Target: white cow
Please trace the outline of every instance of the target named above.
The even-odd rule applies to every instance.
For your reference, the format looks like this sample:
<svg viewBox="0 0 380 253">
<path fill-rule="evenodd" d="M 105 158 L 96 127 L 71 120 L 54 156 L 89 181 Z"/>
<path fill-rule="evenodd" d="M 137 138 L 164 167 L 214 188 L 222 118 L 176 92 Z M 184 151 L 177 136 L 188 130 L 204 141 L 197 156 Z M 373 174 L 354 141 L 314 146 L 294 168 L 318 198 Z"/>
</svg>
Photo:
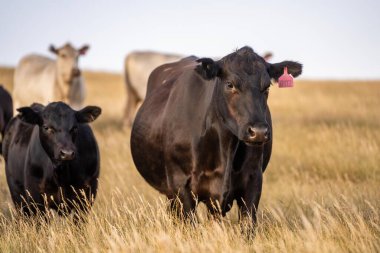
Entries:
<svg viewBox="0 0 380 253">
<path fill-rule="evenodd" d="M 163 64 L 173 62 L 180 60 L 184 56 L 173 54 L 166 54 L 150 51 L 136 51 L 127 55 L 125 59 L 124 69 L 125 77 L 125 81 L 127 93 L 127 101 L 124 114 L 124 126 L 131 126 L 138 108 L 145 98 L 147 87 L 148 79 L 151 72 L 157 67 Z"/>
<path fill-rule="evenodd" d="M 16 109 L 22 106 L 30 106 L 32 103 L 37 102 L 45 105 L 54 101 L 63 101 L 69 104 L 76 109 L 81 109 L 85 94 L 85 87 L 82 75 L 78 65 L 79 56 L 84 55 L 89 48 L 88 44 L 76 50 L 69 42 L 60 48 L 56 48 L 51 44 L 50 51 L 56 55 L 56 60 L 43 56 L 34 54 L 28 55 L 22 58 L 15 70 L 13 94 L 14 100 L 14 108 Z"/>
</svg>

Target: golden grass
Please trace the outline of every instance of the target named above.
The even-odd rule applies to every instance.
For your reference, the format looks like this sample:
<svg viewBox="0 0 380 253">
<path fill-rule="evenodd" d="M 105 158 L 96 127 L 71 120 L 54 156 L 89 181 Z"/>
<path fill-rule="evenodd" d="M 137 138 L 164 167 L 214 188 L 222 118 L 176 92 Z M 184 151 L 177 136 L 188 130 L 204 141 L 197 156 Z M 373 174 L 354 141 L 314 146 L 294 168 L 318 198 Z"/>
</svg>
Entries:
<svg viewBox="0 0 380 253">
<path fill-rule="evenodd" d="M 98 197 L 86 224 L 77 227 L 71 220 L 55 216 L 47 223 L 41 220 L 21 220 L 14 213 L 4 174 L 4 162 L 0 163 L 0 252 L 207 252 L 380 252 L 380 116 L 380 82 L 329 82 L 297 81 L 295 89 L 280 89 L 272 86 L 269 101 L 273 116 L 274 132 L 274 143 L 272 159 L 264 176 L 264 187 L 258 215 L 259 222 L 255 239 L 249 241 L 241 232 L 237 219 L 237 209 L 233 209 L 222 222 L 208 220 L 204 206 L 200 205 L 199 214 L 200 222 L 194 226 L 168 217 L 166 200 L 149 186 L 136 171 L 129 152 L 129 131 L 121 130 L 121 119 L 125 98 L 125 92 L 122 76 L 117 74 L 85 72 L 88 89 L 87 104 L 97 104 L 103 108 L 103 114 L 93 126 L 101 151 L 101 172 Z M 0 83 L 4 82 L 9 89 L 12 85 L 12 69 L 0 69 Z"/>
</svg>

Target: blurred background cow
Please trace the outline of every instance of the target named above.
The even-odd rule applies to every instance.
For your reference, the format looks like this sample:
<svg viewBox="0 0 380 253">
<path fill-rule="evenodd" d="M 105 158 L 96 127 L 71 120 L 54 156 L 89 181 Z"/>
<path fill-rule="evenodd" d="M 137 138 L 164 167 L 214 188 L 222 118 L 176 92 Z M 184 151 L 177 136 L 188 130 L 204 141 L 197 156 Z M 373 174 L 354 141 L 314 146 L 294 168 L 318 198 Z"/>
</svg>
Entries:
<svg viewBox="0 0 380 253">
<path fill-rule="evenodd" d="M 155 52 L 153 51 L 136 51 L 127 55 L 125 59 L 124 70 L 126 90 L 127 92 L 127 100 L 124 113 L 124 120 L 123 124 L 128 127 L 132 126 L 136 111 L 145 98 L 147 87 L 148 79 L 151 72 L 157 67 L 163 64 L 171 62 L 174 62 L 184 57 L 181 55 Z"/>
<path fill-rule="evenodd" d="M 66 43 L 65 45 L 59 48 L 51 45 L 49 49 L 51 53 L 55 54 L 57 58 L 53 59 L 41 55 L 33 54 L 28 55 L 22 58 L 15 70 L 13 94 L 15 102 L 15 108 L 23 106 L 28 106 L 34 102 L 38 102 L 45 105 L 50 102 L 55 101 L 62 101 L 66 102 L 76 109 L 81 108 L 85 95 L 85 88 L 84 83 L 79 66 L 79 57 L 86 54 L 90 46 L 86 45 L 78 49 L 74 48 L 70 43 Z"/>
</svg>

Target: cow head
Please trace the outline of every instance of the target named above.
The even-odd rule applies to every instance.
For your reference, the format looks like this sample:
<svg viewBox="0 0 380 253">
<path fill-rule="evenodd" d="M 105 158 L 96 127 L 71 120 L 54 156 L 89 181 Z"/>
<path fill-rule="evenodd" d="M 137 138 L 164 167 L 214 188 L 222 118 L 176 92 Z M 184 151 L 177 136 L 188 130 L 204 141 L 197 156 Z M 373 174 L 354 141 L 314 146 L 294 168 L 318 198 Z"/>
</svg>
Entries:
<svg viewBox="0 0 380 253">
<path fill-rule="evenodd" d="M 52 45 L 48 49 L 57 56 L 57 71 L 60 78 L 66 83 L 71 83 L 74 78 L 79 77 L 81 73 L 79 67 L 78 63 L 80 55 L 85 55 L 89 48 L 89 46 L 85 45 L 79 49 L 75 49 L 69 42 L 59 49 Z"/>
<path fill-rule="evenodd" d="M 202 58 L 198 60 L 201 64 L 197 65 L 195 71 L 208 81 L 216 78 L 213 103 L 216 107 L 217 114 L 222 120 L 224 125 L 236 136 L 242 141 L 249 145 L 261 145 L 270 140 L 271 136 L 270 129 L 266 118 L 268 114 L 268 108 L 267 101 L 272 78 L 276 81 L 283 73 L 283 68 L 288 66 L 288 72 L 295 77 L 299 76 L 302 71 L 302 65 L 296 62 L 286 61 L 280 63 L 274 64 L 267 63 L 263 58 L 258 55 L 249 47 L 243 47 L 235 52 L 222 58 L 219 62 L 208 58 Z"/>
<path fill-rule="evenodd" d="M 23 121 L 32 124 L 38 125 L 39 129 L 39 136 L 41 144 L 43 148 L 50 158 L 55 164 L 74 159 L 76 154 L 76 146 L 75 144 L 77 136 L 80 132 L 78 130 L 81 124 L 89 123 L 95 120 L 101 113 L 101 108 L 94 106 L 88 106 L 79 111 L 76 111 L 72 109 L 66 104 L 62 102 L 49 103 L 46 107 L 40 104 L 34 104 L 29 107 L 23 107 L 16 110 L 20 113 L 19 118 Z"/>
</svg>

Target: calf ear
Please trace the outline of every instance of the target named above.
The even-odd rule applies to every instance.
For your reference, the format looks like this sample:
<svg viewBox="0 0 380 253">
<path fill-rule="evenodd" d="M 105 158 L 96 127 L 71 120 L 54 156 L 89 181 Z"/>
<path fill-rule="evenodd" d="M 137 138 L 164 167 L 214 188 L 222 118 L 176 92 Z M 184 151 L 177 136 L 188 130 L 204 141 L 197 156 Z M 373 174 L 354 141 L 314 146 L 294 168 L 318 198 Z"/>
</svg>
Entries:
<svg viewBox="0 0 380 253">
<path fill-rule="evenodd" d="M 32 124 L 42 125 L 43 122 L 41 117 L 39 113 L 35 111 L 30 107 L 22 107 L 17 109 L 18 113 L 19 111 L 19 118 L 23 121 L 27 123 Z"/>
<path fill-rule="evenodd" d="M 95 120 L 101 113 L 101 108 L 96 106 L 88 106 L 77 112 L 75 113 L 78 122 L 81 123 L 89 123 Z"/>
<path fill-rule="evenodd" d="M 58 54 L 58 49 L 56 49 L 54 45 L 50 45 L 49 50 L 51 52 L 54 54 Z"/>
<path fill-rule="evenodd" d="M 210 80 L 216 77 L 216 76 L 220 76 L 221 71 L 221 67 L 219 66 L 218 62 L 216 62 L 210 58 L 201 58 L 196 61 L 202 64 L 196 66 L 195 71 L 203 77 L 204 79 L 209 80 Z"/>
<path fill-rule="evenodd" d="M 288 74 L 290 74 L 294 77 L 295 77 L 299 76 L 302 72 L 302 64 L 292 61 L 284 61 L 282 62 L 273 64 L 269 64 L 268 62 L 268 72 L 270 77 L 274 79 L 277 83 L 279 77 L 284 73 L 284 69 L 286 66 L 288 70 Z"/>
<path fill-rule="evenodd" d="M 78 50 L 80 55 L 85 55 L 89 48 L 89 45 L 85 45 L 83 46 Z"/>
<path fill-rule="evenodd" d="M 36 112 L 40 112 L 44 110 L 45 106 L 39 103 L 35 103 L 37 102 L 33 103 L 30 107 Z"/>
</svg>

